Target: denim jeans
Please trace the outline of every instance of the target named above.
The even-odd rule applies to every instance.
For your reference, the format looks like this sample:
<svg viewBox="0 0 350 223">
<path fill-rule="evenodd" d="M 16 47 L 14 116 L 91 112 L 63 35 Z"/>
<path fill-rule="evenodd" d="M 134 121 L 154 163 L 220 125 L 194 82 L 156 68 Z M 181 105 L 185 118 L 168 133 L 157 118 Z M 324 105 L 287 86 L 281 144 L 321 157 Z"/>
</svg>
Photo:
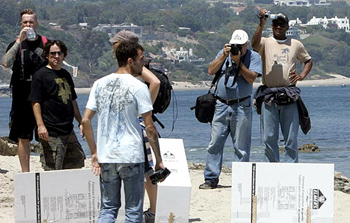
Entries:
<svg viewBox="0 0 350 223">
<path fill-rule="evenodd" d="M 221 172 L 223 156 L 223 149 L 228 135 L 230 134 L 233 144 L 236 160 L 245 162 L 249 161 L 251 142 L 252 113 L 251 99 L 247 99 L 229 106 L 217 100 L 217 102 L 213 119 L 211 126 L 211 137 L 206 156 L 206 166 L 204 172 L 205 181 L 208 181 L 212 183 L 217 184 Z"/>
<path fill-rule="evenodd" d="M 284 143 L 284 148 L 285 162 L 291 162 L 298 163 L 298 146 L 297 139 L 299 124 L 299 115 L 297 105 L 296 103 L 291 103 L 293 104 L 283 106 L 279 106 L 274 102 L 270 107 L 263 102 L 262 109 L 262 116 L 261 114 L 263 129 L 263 137 L 266 148 L 265 149 L 265 157 L 266 161 L 271 162 L 280 162 L 278 140 L 279 142 L 279 124 L 281 127 L 281 131 L 283 135 Z"/>
<path fill-rule="evenodd" d="M 128 223 L 142 222 L 143 214 L 144 181 L 144 163 L 134 164 L 103 163 L 102 166 L 102 172 L 100 177 L 101 199 L 101 208 L 98 223 L 114 223 L 117 218 L 119 208 L 121 207 L 121 182 L 123 181 L 124 185 L 125 201 L 125 222 Z"/>
</svg>

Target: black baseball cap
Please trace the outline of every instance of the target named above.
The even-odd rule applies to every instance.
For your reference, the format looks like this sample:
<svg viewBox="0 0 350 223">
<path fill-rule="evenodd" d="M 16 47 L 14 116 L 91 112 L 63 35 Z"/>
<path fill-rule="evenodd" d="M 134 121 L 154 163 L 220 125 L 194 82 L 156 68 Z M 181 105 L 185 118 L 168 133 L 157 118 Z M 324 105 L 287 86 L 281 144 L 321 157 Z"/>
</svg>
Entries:
<svg viewBox="0 0 350 223">
<path fill-rule="evenodd" d="M 288 24 L 289 23 L 289 19 L 288 18 L 285 14 L 280 12 L 280 13 L 277 14 L 277 18 L 273 19 L 272 22 L 273 22 L 280 19 L 281 20 L 282 20 L 286 23 Z"/>
</svg>

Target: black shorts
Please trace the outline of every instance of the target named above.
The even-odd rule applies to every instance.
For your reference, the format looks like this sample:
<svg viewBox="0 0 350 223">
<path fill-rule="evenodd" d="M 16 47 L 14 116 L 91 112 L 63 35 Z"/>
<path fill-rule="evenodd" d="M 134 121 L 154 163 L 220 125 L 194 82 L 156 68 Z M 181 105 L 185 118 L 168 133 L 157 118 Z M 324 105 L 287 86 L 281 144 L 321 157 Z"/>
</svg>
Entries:
<svg viewBox="0 0 350 223">
<path fill-rule="evenodd" d="M 33 113 L 32 104 L 28 99 L 29 95 L 31 91 L 31 82 L 23 81 L 18 81 L 13 85 L 12 90 L 12 96 L 13 96 L 11 112 L 11 120 L 12 124 L 11 126 L 9 138 L 12 140 L 17 142 L 19 138 L 33 140 L 33 134 L 36 124 L 35 118 Z"/>
</svg>

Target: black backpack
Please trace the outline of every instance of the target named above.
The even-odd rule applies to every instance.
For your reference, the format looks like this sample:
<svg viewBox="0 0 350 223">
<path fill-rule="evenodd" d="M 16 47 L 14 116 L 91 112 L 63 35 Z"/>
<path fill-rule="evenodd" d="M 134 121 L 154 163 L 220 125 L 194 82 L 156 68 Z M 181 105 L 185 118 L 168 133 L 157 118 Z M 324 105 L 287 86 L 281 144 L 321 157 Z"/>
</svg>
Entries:
<svg viewBox="0 0 350 223">
<path fill-rule="evenodd" d="M 166 74 L 163 72 L 157 69 L 152 67 L 146 66 L 160 81 L 160 86 L 158 94 L 156 99 L 153 105 L 153 114 L 162 113 L 167 109 L 170 103 L 171 99 L 171 95 L 172 87 L 168 78 Z"/>
<path fill-rule="evenodd" d="M 160 125 L 161 129 L 166 127 L 157 119 L 157 117 L 153 114 L 162 113 L 167 109 L 170 104 L 172 95 L 172 91 L 173 89 L 167 75 L 163 72 L 160 70 L 153 67 L 150 67 L 148 63 L 144 66 L 151 71 L 160 81 L 160 86 L 158 94 L 156 99 L 153 105 L 153 112 L 152 117 L 154 122 L 156 122 Z M 172 129 L 174 129 L 174 125 L 176 118 L 174 118 L 173 123 Z M 149 85 L 148 83 L 145 84 Z"/>
</svg>

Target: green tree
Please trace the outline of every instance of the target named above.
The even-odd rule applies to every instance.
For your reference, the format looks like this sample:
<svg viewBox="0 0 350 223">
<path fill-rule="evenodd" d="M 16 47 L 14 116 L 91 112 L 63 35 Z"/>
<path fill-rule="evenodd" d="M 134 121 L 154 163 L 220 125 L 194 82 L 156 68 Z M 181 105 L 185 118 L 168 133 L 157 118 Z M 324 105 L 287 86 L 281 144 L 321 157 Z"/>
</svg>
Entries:
<svg viewBox="0 0 350 223">
<path fill-rule="evenodd" d="M 14 0 L 3 0 L 1 1 L 0 2 L 0 18 L 1 24 L 6 24 L 14 26 L 18 24 L 20 21 L 20 14 L 17 6 Z"/>
<path fill-rule="evenodd" d="M 80 52 L 85 61 L 86 65 L 87 65 L 89 74 L 92 75 L 95 67 L 97 65 L 99 57 L 101 57 L 105 51 L 110 49 L 111 48 L 107 46 L 108 40 L 108 36 L 106 33 L 98 32 L 87 30 L 83 30 L 81 35 L 81 39 L 79 41 L 79 46 Z"/>
</svg>

